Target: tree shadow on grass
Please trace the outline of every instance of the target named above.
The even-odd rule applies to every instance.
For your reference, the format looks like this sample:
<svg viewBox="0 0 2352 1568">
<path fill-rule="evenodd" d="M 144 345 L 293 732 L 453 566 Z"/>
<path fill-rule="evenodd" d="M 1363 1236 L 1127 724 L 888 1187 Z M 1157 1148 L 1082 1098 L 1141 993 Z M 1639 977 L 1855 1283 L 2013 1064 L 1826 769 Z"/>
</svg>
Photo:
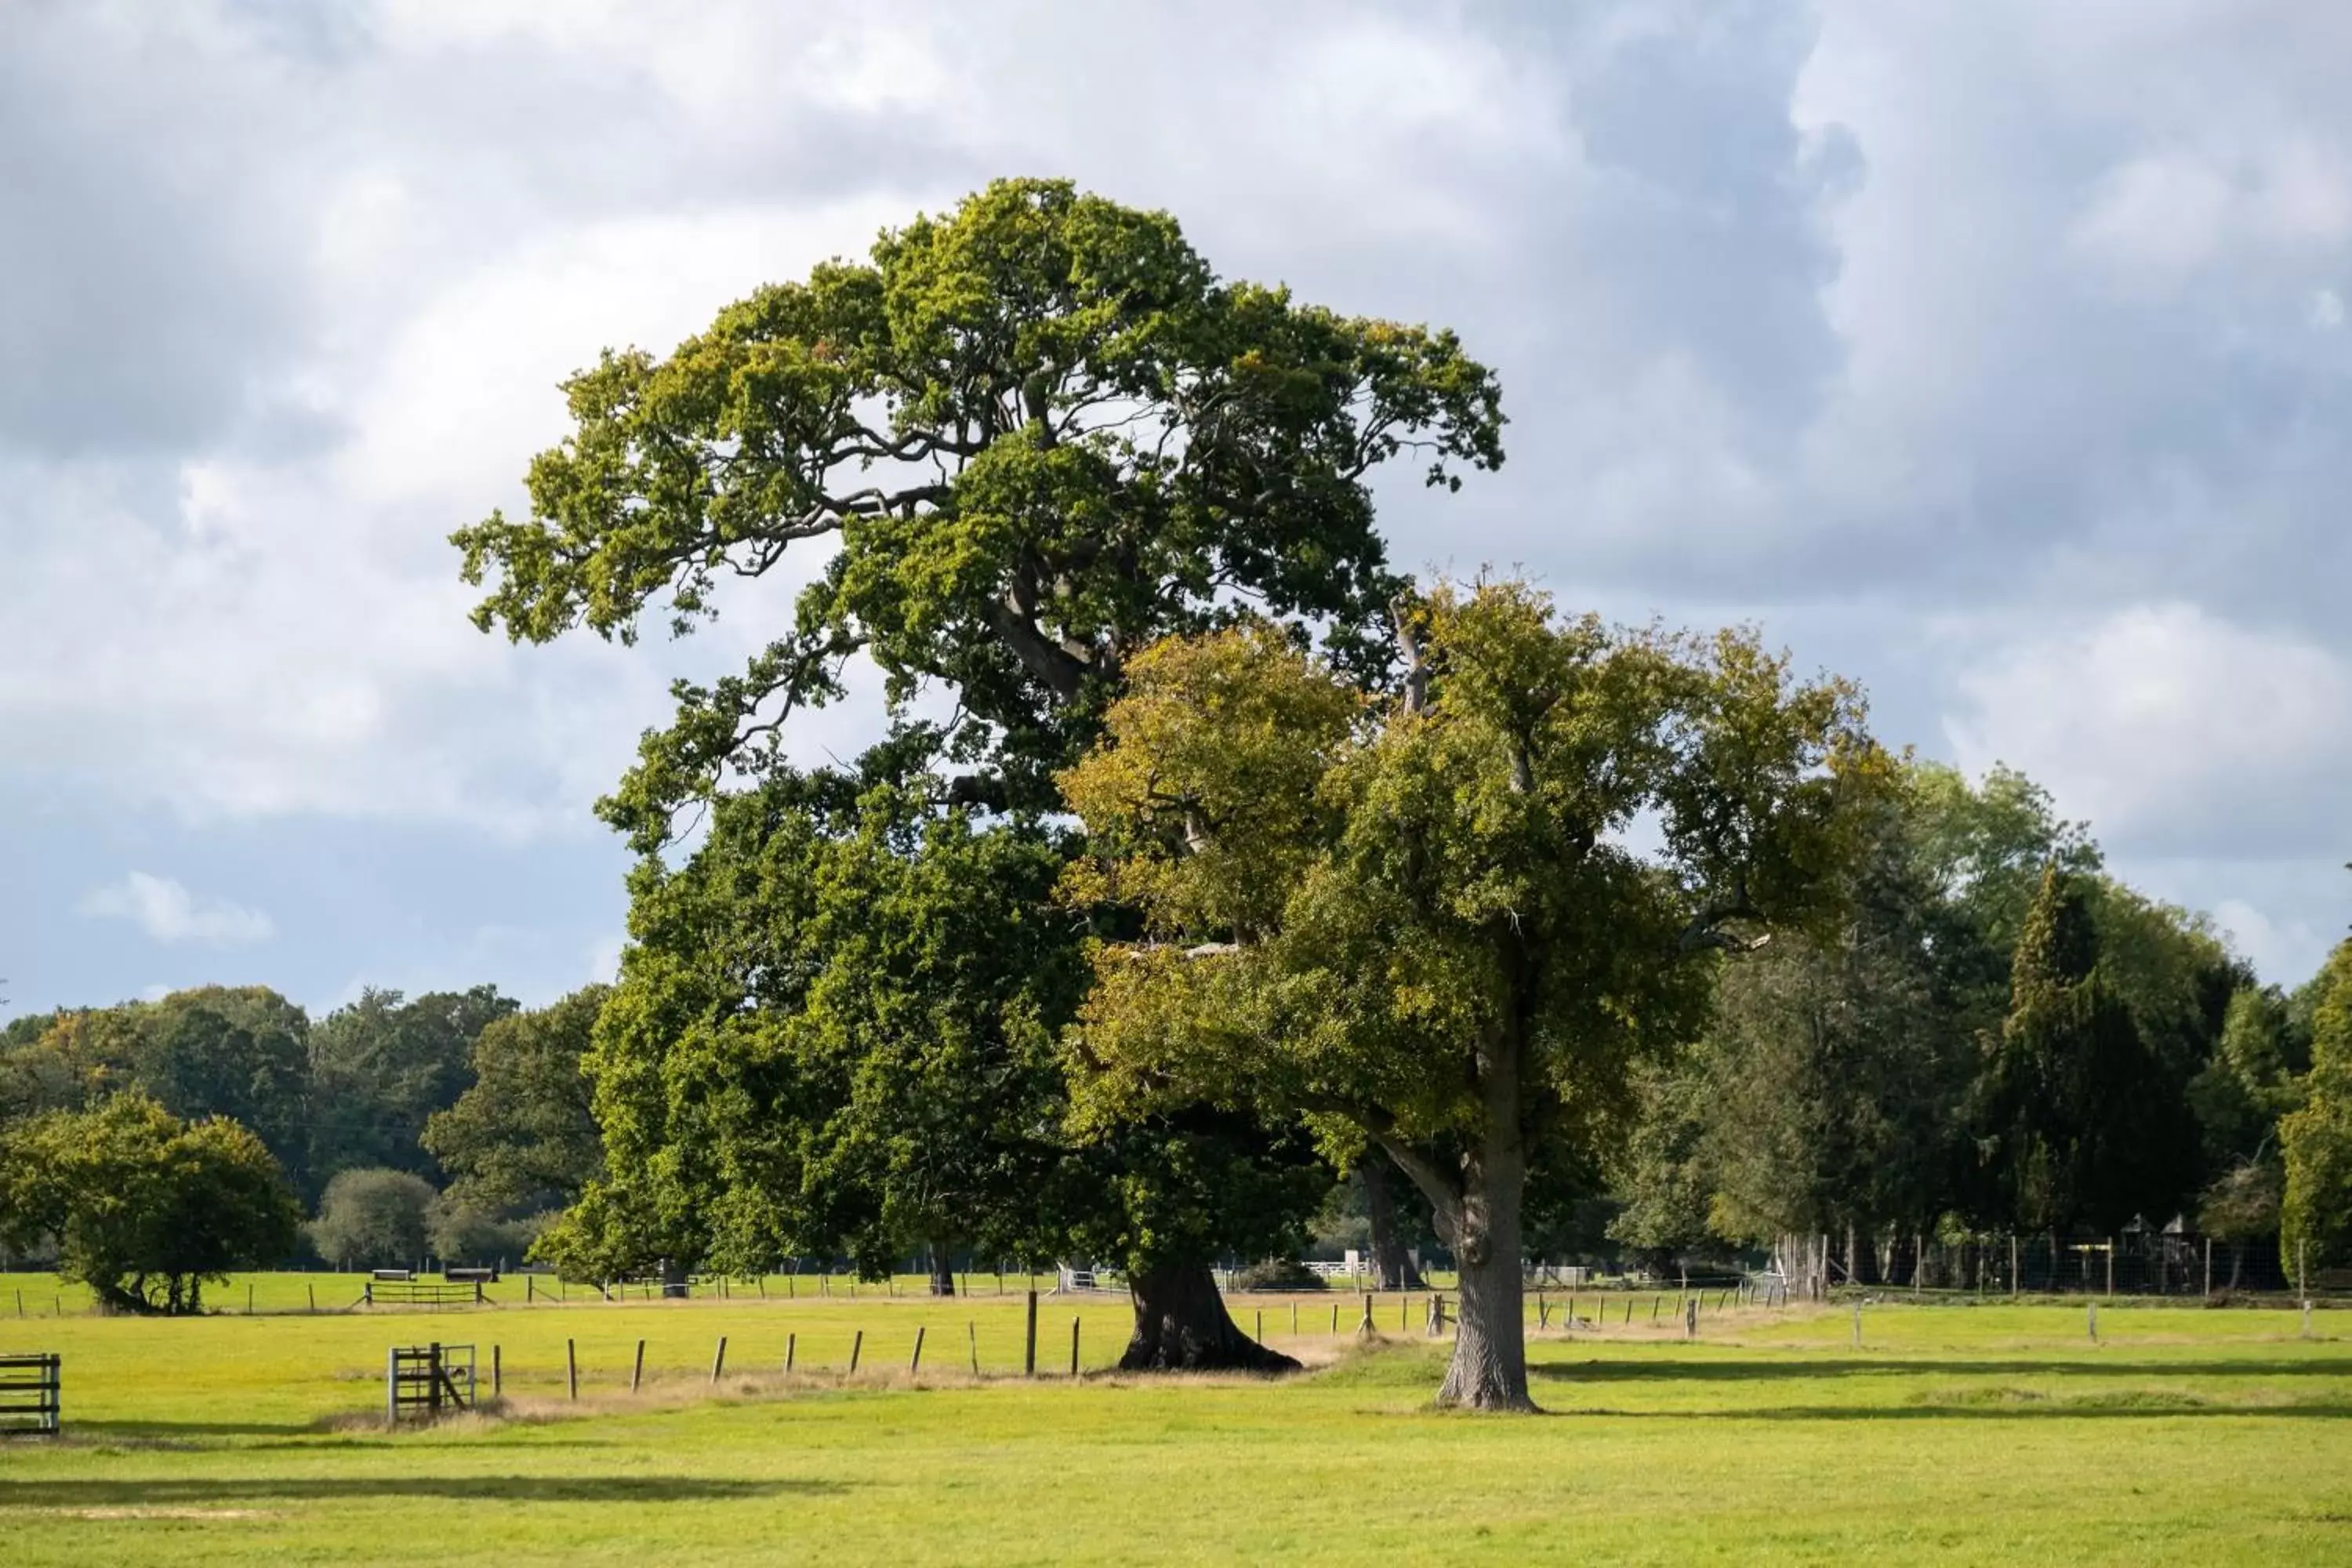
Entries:
<svg viewBox="0 0 2352 1568">
<path fill-rule="evenodd" d="M 1545 1407 L 1546 1415 L 1695 1422 L 1745 1421 L 1830 1422 L 1843 1421 L 1990 1420 L 2174 1419 L 2185 1417 L 2251 1419 L 2352 1419 L 2352 1404 L 2221 1405 L 2190 1402 L 2167 1403 L 2158 1398 L 2102 1401 L 2094 1396 L 2085 1400 L 2059 1398 L 1993 1402 L 1918 1403 L 1892 1405 L 1796 1405 L 1672 1410 L 1629 1410 L 1602 1407 Z"/>
<path fill-rule="evenodd" d="M 753 1480 L 609 1476 L 394 1476 L 336 1478 L 276 1477 L 85 1480 L 81 1479 L 0 1480 L 0 1508 L 131 1508 L 266 1501 L 334 1501 L 389 1498 L 431 1498 L 473 1502 L 656 1504 L 738 1500 L 789 1495 L 830 1495 L 846 1490 L 845 1482 L 782 1479 Z"/>
<path fill-rule="evenodd" d="M 2133 1377 L 2185 1379 L 2321 1376 L 2352 1381 L 2352 1358 L 2147 1362 L 2101 1359 L 1917 1361 L 1861 1358 L 1825 1359 L 1792 1356 L 1788 1359 L 1716 1359 L 1545 1361 L 1529 1363 L 1530 1376 L 1549 1381 L 1577 1383 L 1805 1380 L 1872 1375 L 1939 1376 L 1975 1378 L 1990 1376 Z"/>
</svg>

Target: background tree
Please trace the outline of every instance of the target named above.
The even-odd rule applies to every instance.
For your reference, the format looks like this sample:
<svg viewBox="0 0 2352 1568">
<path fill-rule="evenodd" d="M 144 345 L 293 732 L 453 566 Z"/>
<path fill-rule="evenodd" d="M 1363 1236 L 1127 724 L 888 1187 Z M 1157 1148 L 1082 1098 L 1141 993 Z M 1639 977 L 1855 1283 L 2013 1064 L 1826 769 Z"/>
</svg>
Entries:
<svg viewBox="0 0 2352 1568">
<path fill-rule="evenodd" d="M 201 1310 L 202 1288 L 237 1268 L 278 1265 L 294 1246 L 300 1213 L 280 1167 L 253 1132 L 221 1118 L 184 1123 L 146 1095 L 118 1093 L 90 1111 L 48 1110 L 0 1131 L 0 1241 L 21 1249 L 47 1236 L 58 1244 L 60 1272 L 88 1284 L 102 1304 L 113 1310 L 178 1314 Z"/>
<path fill-rule="evenodd" d="M 310 1038 L 310 1177 L 320 1188 L 341 1170 L 373 1167 L 409 1171 L 433 1181 L 441 1173 L 420 1138 L 430 1118 L 455 1103 L 471 1082 L 470 1053 L 484 1028 L 514 1012 L 519 1005 L 486 984 L 465 991 L 427 994 L 409 1001 L 397 990 L 365 989 L 358 1001 L 329 1015 L 311 1028 Z"/>
<path fill-rule="evenodd" d="M 1441 591 L 1404 618 L 1410 672 L 1402 699 L 1370 712 L 1347 686 L 1264 627 L 1163 645 L 1130 668 L 1131 691 L 1110 710 L 1105 740 L 1063 783 L 1100 851 L 1073 892 L 1139 909 L 1147 940 L 1106 947 L 1074 1047 L 1088 1077 L 1080 1102 L 1090 1117 L 1110 1121 L 1171 1096 L 1318 1112 L 1379 1143 L 1426 1194 L 1462 1272 L 1459 1330 L 1441 1400 L 1484 1408 L 1528 1405 L 1521 1317 L 1522 1197 L 1531 1152 L 1549 1142 L 1592 1149 L 1623 1117 L 1633 1065 L 1687 1037 L 1702 1016 L 1710 952 L 1746 945 L 1732 927 L 1807 910 L 1843 855 L 1840 786 L 1869 771 L 1857 700 L 1843 685 L 1799 686 L 1748 637 L 1729 633 L 1707 642 L 1607 632 L 1597 620 L 1555 621 L 1548 599 L 1513 584 Z M 1655 815 L 1662 847 L 1643 855 L 1622 837 L 1636 818 Z"/>
<path fill-rule="evenodd" d="M 824 540 L 830 563 L 800 595 L 794 619 L 736 678 L 677 689 L 677 721 L 645 739 L 636 765 L 599 809 L 648 855 L 663 847 L 681 806 L 782 767 L 784 723 L 798 706 L 838 698 L 845 661 L 862 657 L 882 669 L 893 714 L 929 682 L 947 689 L 958 706 L 944 724 L 901 724 L 872 773 L 902 778 L 924 759 L 952 771 L 940 801 L 1034 812 L 1055 806 L 1050 774 L 1083 747 L 1134 653 L 1159 637 L 1223 624 L 1244 607 L 1318 626 L 1339 661 L 1367 670 L 1381 658 L 1375 628 L 1397 586 L 1374 529 L 1370 479 L 1382 463 L 1409 453 L 1437 486 L 1500 462 L 1498 389 L 1450 334 L 1301 306 L 1283 289 L 1219 281 L 1167 215 L 1129 210 L 1058 182 L 1009 181 L 878 238 L 866 262 L 836 261 L 733 305 L 667 359 L 614 353 L 568 384 L 573 434 L 530 465 L 530 520 L 489 519 L 456 535 L 469 582 L 495 579 L 476 619 L 520 639 L 548 640 L 576 626 L 630 641 L 651 609 L 681 633 L 713 609 L 721 580 L 772 573 L 799 541 Z M 695 1188 L 691 1124 L 640 1119 L 622 1136 L 608 1118 L 614 1183 L 589 1192 L 556 1247 L 693 1247 L 698 1224 L 659 1194 Z M 656 1022 L 677 1031 L 599 1062 L 600 1104 L 626 1119 L 666 1072 L 646 1053 L 675 1048 L 706 1061 L 713 1046 L 686 1014 Z M 1205 1345 L 1239 1340 L 1220 1309 L 1168 1342 Z M 1195 1259 L 1175 1300 L 1215 1303 L 1207 1262 Z M 1110 1230 L 1134 1237 L 1171 1234 L 1130 1213 Z M 739 1022 L 724 1049 L 751 1046 L 759 1031 Z"/>
<path fill-rule="evenodd" d="M 603 1144 L 592 1105 L 592 1086 L 583 1066 L 598 1016 L 611 994 L 609 985 L 587 985 L 545 1008 L 506 1013 L 484 1025 L 468 1049 L 467 1068 L 471 1082 L 451 1105 L 429 1117 L 419 1140 L 422 1145 L 452 1177 L 446 1195 L 458 1208 L 484 1215 L 515 1216 L 561 1209 L 574 1202 L 603 1166 Z"/>
<path fill-rule="evenodd" d="M 2298 1269 L 2352 1267 L 2352 940 L 2337 945 L 2312 986 L 2311 1062 L 2302 1105 L 2285 1116 L 2280 1125 L 2284 1180 L 2281 1214 L 2283 1261 L 2292 1279 Z"/>
<path fill-rule="evenodd" d="M 2111 1234 L 2137 1217 L 2161 1221 L 2176 1211 L 2191 1188 L 2193 1167 L 2184 1167 L 2177 1151 L 2196 1145 L 2197 1131 L 2174 1073 L 2144 1039 L 2137 1020 L 2101 968 L 2099 939 L 2085 888 L 2053 867 L 2046 871 L 2012 961 L 2014 1000 L 1982 1081 L 1979 1142 L 1986 1163 L 1991 1215 L 2024 1227 L 2057 1231 L 2083 1226 Z"/>
<path fill-rule="evenodd" d="M 342 1171 L 328 1183 L 318 1216 L 308 1227 L 311 1247 L 323 1258 L 340 1267 L 390 1267 L 414 1264 L 425 1257 L 428 1247 L 427 1223 L 437 1195 L 432 1184 L 410 1172 L 385 1168 L 365 1168 Z"/>
<path fill-rule="evenodd" d="M 1979 794 L 1949 769 L 1906 759 L 1853 821 L 1859 849 L 1843 881 L 1840 919 L 1813 931 L 1792 931 L 1719 974 L 1706 1033 L 1670 1067 L 1644 1078 L 1642 1126 L 1627 1143 L 1615 1177 L 1627 1202 L 1614 1233 L 1652 1248 L 1688 1249 L 1826 1232 L 1845 1235 L 1848 1268 L 1873 1281 L 1895 1237 L 1929 1230 L 1958 1200 L 1978 1035 L 1998 1025 L 2007 996 L 2010 934 L 2039 874 L 2026 857 L 2052 853 L 2095 865 L 2095 851 L 2047 813 L 2046 796 L 2020 775 L 1996 769 Z"/>
</svg>

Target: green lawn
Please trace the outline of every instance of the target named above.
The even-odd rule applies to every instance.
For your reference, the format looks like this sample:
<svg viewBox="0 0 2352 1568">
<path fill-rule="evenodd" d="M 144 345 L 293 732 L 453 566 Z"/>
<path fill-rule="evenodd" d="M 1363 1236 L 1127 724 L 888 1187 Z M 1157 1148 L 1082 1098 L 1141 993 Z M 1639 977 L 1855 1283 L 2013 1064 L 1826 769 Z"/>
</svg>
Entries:
<svg viewBox="0 0 2352 1568">
<path fill-rule="evenodd" d="M 1018 1297 L 939 1303 L 917 1295 L 713 1301 L 362 1315 L 266 1311 L 307 1301 L 300 1275 L 256 1280 L 261 1313 L 171 1322 L 37 1314 L 27 1277 L 0 1277 L 0 1349 L 56 1349 L 66 1355 L 68 1440 L 0 1443 L 0 1563 L 608 1562 L 1619 1562 L 1670 1564 L 1831 1559 L 2062 1563 L 2352 1563 L 2352 1316 L 2320 1312 L 2307 1342 L 2293 1312 L 2103 1305 L 2095 1345 L 2081 1306 L 1871 1306 L 1855 1348 L 1851 1311 L 1715 1314 L 1694 1344 L 1646 1318 L 1535 1342 L 1539 1418 L 1474 1418 L 1430 1411 L 1443 1348 L 1396 1334 L 1397 1297 L 1381 1302 L 1385 1346 L 1360 1353 L 1328 1335 L 1329 1298 L 1304 1298 L 1294 1342 L 1288 1297 L 1265 1300 L 1266 1337 L 1328 1363 L 1287 1383 L 1111 1377 L 1128 1314 L 1115 1299 L 1077 1308 L 1086 1378 L 1067 1377 L 1071 1306 L 1048 1297 L 1041 1310 L 1043 1380 L 1021 1381 Z M 385 1347 L 435 1339 L 501 1346 L 510 1413 L 387 1436 L 375 1424 Z M 565 1398 L 564 1341 L 575 1342 L 583 1397 Z M 637 1339 L 647 1342 L 646 1390 L 625 1387 Z M 723 1333 L 729 1371 L 714 1394 L 709 1363 Z M 917 1325 L 926 1331 L 922 1372 L 906 1373 Z M 797 1376 L 780 1374 L 787 1335 L 796 1336 Z M 862 1330 L 860 1377 L 841 1373 Z"/>
</svg>

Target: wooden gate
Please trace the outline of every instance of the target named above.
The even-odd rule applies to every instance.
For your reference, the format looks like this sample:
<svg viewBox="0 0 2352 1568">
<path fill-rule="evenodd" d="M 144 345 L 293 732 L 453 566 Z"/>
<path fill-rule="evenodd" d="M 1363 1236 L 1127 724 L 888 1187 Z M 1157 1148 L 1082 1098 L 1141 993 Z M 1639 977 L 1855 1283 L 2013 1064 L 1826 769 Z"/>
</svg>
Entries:
<svg viewBox="0 0 2352 1568">
<path fill-rule="evenodd" d="M 476 1401 L 476 1361 L 474 1345 L 444 1345 L 436 1342 L 422 1347 L 395 1347 L 388 1351 L 386 1378 L 386 1422 L 395 1424 L 405 1416 L 432 1420 L 446 1413 L 474 1408 Z"/>
<path fill-rule="evenodd" d="M 0 1435 L 57 1435 L 60 1428 L 61 1357 L 55 1353 L 0 1354 Z"/>
</svg>

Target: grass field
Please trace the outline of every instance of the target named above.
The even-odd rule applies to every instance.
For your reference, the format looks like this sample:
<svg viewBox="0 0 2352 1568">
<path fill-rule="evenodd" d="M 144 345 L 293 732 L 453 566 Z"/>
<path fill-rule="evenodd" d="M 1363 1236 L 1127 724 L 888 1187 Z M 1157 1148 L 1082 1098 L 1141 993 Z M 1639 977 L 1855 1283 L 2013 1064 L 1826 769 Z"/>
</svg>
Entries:
<svg viewBox="0 0 2352 1568">
<path fill-rule="evenodd" d="M 1104 1372 L 1125 1338 L 1125 1303 L 1108 1298 L 1077 1310 L 1086 1377 L 1067 1376 L 1071 1308 L 1049 1297 L 1041 1312 L 1041 1379 L 1022 1380 L 1019 1298 L 939 1303 L 915 1296 L 546 1306 L 440 1313 L 269 1313 L 305 1303 L 301 1275 L 254 1280 L 257 1314 L 155 1322 L 75 1315 L 39 1317 L 30 1278 L 0 1276 L 0 1350 L 57 1350 L 66 1356 L 68 1438 L 0 1444 L 0 1563 L 560 1563 L 1622 1562 L 1682 1564 L 1854 1557 L 1960 1563 L 2352 1563 L 2352 1314 L 2320 1312 L 2306 1342 L 2295 1313 L 2104 1304 L 2095 1345 L 2081 1306 L 1870 1306 L 1857 1349 L 1849 1310 L 1712 1314 L 1694 1344 L 1637 1310 L 1634 1323 L 1537 1337 L 1538 1418 L 1475 1418 L 1432 1411 L 1444 1348 L 1397 1332 L 1397 1297 L 1380 1303 L 1385 1343 L 1366 1350 L 1328 1335 L 1329 1298 L 1303 1298 L 1294 1341 L 1287 1297 L 1265 1300 L 1266 1338 L 1322 1363 L 1291 1381 L 1125 1379 Z M 378 1423 L 385 1347 L 436 1339 L 501 1347 L 506 1413 L 386 1435 Z M 575 1342 L 582 1397 L 565 1397 L 564 1341 Z M 625 1390 L 638 1339 L 647 1342 L 646 1388 Z M 714 1391 L 709 1363 L 723 1333 L 729 1370 Z M 922 1371 L 906 1371 L 917 1325 L 926 1331 Z M 782 1377 L 786 1335 L 795 1336 L 797 1374 Z M 862 1330 L 860 1375 L 842 1371 Z"/>
</svg>

